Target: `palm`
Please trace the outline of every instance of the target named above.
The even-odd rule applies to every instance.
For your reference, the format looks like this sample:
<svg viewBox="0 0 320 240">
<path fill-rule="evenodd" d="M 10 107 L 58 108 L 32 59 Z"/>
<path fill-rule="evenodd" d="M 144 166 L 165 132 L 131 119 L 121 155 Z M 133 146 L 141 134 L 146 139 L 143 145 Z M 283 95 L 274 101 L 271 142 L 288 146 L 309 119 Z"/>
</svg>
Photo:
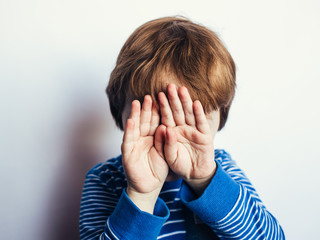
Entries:
<svg viewBox="0 0 320 240">
<path fill-rule="evenodd" d="M 203 134 L 196 129 L 187 125 L 182 126 L 177 126 L 172 129 L 176 136 L 177 142 L 177 156 L 176 160 L 169 164 L 172 171 L 174 171 L 177 175 L 182 176 L 190 179 L 199 178 L 203 176 L 207 176 L 211 173 L 212 169 L 212 156 L 213 148 L 212 139 L 210 134 Z"/>
<path fill-rule="evenodd" d="M 128 164 L 125 165 L 125 170 L 127 177 L 127 179 L 131 186 L 137 191 L 141 193 L 151 192 L 153 190 L 159 187 L 164 181 L 168 173 L 168 166 L 163 158 L 157 151 L 153 145 L 154 140 L 154 136 L 144 136 L 146 137 L 141 137 L 137 140 L 131 153 L 129 159 Z"/>
</svg>

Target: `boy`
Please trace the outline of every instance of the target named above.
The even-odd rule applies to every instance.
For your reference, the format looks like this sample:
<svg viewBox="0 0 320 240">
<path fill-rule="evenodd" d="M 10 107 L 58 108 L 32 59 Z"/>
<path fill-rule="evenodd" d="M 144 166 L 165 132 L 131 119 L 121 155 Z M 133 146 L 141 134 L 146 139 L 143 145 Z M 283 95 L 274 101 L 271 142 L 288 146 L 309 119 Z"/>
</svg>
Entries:
<svg viewBox="0 0 320 240">
<path fill-rule="evenodd" d="M 137 29 L 129 38 L 121 50 L 107 88 L 111 112 L 117 124 L 124 132 L 120 156 L 97 165 L 88 172 L 84 185 L 80 213 L 80 239 L 243 239 L 284 239 L 284 234 L 278 222 L 266 209 L 252 185 L 227 152 L 214 148 L 213 142 L 215 133 L 224 127 L 235 91 L 235 66 L 232 58 L 219 39 L 213 32 L 184 18 L 167 17 L 154 20 L 146 23 Z"/>
</svg>

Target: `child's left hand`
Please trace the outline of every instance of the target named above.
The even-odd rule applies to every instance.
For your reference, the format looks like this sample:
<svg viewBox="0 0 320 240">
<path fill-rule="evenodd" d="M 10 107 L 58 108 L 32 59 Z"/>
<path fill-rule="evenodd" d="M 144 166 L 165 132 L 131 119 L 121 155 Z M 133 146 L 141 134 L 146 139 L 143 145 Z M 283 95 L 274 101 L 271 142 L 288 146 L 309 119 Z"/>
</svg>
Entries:
<svg viewBox="0 0 320 240">
<path fill-rule="evenodd" d="M 216 164 L 214 160 L 214 151 L 213 140 L 215 132 L 212 132 L 200 101 L 197 100 L 193 102 L 188 92 L 186 87 L 179 87 L 178 91 L 174 84 L 169 84 L 167 90 L 169 101 L 163 92 L 159 93 L 158 97 L 161 115 L 161 123 L 167 128 L 162 128 L 165 136 L 164 151 L 165 158 L 170 168 L 175 174 L 184 179 L 191 188 L 200 196 L 210 182 L 216 171 Z"/>
</svg>

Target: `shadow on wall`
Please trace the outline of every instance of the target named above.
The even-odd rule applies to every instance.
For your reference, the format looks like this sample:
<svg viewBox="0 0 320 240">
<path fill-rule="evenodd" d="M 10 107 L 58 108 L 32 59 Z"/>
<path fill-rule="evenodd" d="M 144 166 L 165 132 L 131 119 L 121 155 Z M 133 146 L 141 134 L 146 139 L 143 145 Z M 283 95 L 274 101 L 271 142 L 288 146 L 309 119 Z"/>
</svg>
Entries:
<svg viewBox="0 0 320 240">
<path fill-rule="evenodd" d="M 41 239 L 52 240 L 62 240 L 79 239 L 79 227 L 78 225 L 80 204 L 83 184 L 87 171 L 97 163 L 104 160 L 100 155 L 103 135 L 106 136 L 106 117 L 102 116 L 101 109 L 94 107 L 81 112 L 81 116 L 72 118 L 72 123 L 68 133 L 63 134 L 69 138 L 65 141 L 67 145 L 67 150 L 61 165 L 59 169 L 55 170 L 57 174 L 54 181 L 47 208 L 44 226 Z"/>
</svg>

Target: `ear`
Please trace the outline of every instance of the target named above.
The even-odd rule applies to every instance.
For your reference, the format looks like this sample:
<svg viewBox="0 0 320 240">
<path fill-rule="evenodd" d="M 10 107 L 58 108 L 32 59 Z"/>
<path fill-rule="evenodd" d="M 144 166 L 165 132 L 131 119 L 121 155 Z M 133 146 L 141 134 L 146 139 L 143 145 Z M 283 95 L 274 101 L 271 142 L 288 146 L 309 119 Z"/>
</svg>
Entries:
<svg viewBox="0 0 320 240">
<path fill-rule="evenodd" d="M 229 106 L 221 107 L 220 110 L 220 122 L 218 130 L 219 132 L 225 125 L 228 117 L 230 106 L 229 104 Z"/>
<path fill-rule="evenodd" d="M 212 111 L 210 113 L 206 114 L 207 119 L 210 127 L 211 132 L 213 135 L 214 136 L 220 129 L 220 118 L 221 114 L 220 109 Z"/>
<path fill-rule="evenodd" d="M 127 119 L 129 118 L 131 111 L 131 102 L 128 102 L 128 100 L 125 104 L 124 108 L 121 115 L 121 119 L 123 128 L 122 130 L 125 130 L 126 126 Z"/>
</svg>

